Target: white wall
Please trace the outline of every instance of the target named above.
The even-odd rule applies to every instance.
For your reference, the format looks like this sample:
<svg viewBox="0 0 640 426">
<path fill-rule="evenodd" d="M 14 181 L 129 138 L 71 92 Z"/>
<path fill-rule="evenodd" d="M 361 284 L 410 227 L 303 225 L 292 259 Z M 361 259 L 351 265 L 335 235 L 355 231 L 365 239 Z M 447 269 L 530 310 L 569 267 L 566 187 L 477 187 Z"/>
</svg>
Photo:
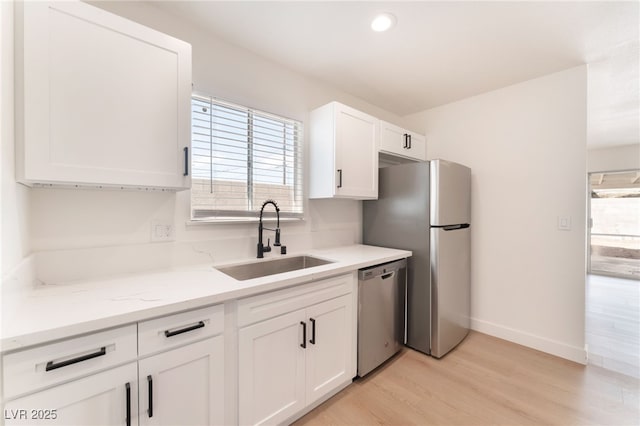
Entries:
<svg viewBox="0 0 640 426">
<path fill-rule="evenodd" d="M 618 146 L 607 148 L 590 149 L 588 152 L 588 160 L 587 167 L 589 172 L 616 171 L 635 170 L 640 169 L 640 143 L 633 145 Z"/>
<path fill-rule="evenodd" d="M 106 273 L 120 265 L 128 271 L 166 266 L 189 260 L 183 249 L 185 245 L 196 251 L 207 251 L 207 259 L 218 261 L 233 258 L 254 256 L 257 233 L 257 224 L 209 225 L 187 226 L 189 215 L 189 191 L 177 194 L 53 189 L 29 189 L 31 212 L 29 221 L 30 247 L 34 252 L 53 254 L 40 263 L 52 265 L 53 270 L 74 269 L 79 279 L 83 268 Z M 400 118 L 388 112 L 268 61 L 252 53 L 225 43 L 188 22 L 184 22 L 149 4 L 122 2 L 94 2 L 100 7 L 191 43 L 193 48 L 193 90 L 307 122 L 310 110 L 334 99 L 394 122 L 400 122 Z M 302 223 L 283 223 L 282 240 L 291 251 L 321 246 L 351 244 L 361 241 L 361 202 L 345 200 L 312 200 L 306 206 L 306 221 Z M 175 225 L 177 242 L 150 244 L 150 224 L 153 219 Z M 11 136 L 7 136 L 6 148 L 3 142 L 3 154 L 7 163 L 12 163 Z M 26 215 L 26 206 L 16 204 L 17 213 Z M 62 279 L 54 270 L 50 279 Z M 19 221 L 14 217 L 8 217 L 10 225 Z M 193 245 L 205 241 L 213 242 L 207 245 Z M 8 264 L 15 263 L 15 256 L 7 260 Z M 23 234 L 21 243 L 28 242 Z M 99 257 L 101 262 L 89 262 Z"/>
<path fill-rule="evenodd" d="M 1 247 L 0 256 L 2 260 L 0 268 L 0 276 L 19 262 L 29 251 L 29 231 L 28 227 L 29 209 L 28 189 L 15 182 L 14 147 L 14 121 L 13 52 L 13 2 L 0 2 L 0 39 L 1 43 L 0 58 L 0 91 L 1 95 L 0 112 L 1 163 L 0 230 Z"/>
<path fill-rule="evenodd" d="M 578 67 L 425 111 L 407 118 L 426 129 L 428 158 L 442 158 L 462 163 L 472 168 L 472 325 L 474 329 L 580 362 L 585 362 L 584 331 L 586 160 L 586 67 Z M 571 216 L 571 231 L 560 231 L 557 227 L 558 216 Z"/>
</svg>

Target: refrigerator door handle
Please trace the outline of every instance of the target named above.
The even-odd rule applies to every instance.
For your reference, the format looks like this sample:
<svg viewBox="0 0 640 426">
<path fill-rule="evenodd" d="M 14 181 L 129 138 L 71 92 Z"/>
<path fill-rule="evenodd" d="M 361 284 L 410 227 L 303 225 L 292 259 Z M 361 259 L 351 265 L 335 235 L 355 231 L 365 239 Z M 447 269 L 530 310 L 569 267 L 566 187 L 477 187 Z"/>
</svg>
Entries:
<svg viewBox="0 0 640 426">
<path fill-rule="evenodd" d="M 468 224 L 459 224 L 455 225 L 452 225 L 444 226 L 441 228 L 445 231 L 451 231 L 456 230 L 469 228 L 471 226 Z"/>
</svg>

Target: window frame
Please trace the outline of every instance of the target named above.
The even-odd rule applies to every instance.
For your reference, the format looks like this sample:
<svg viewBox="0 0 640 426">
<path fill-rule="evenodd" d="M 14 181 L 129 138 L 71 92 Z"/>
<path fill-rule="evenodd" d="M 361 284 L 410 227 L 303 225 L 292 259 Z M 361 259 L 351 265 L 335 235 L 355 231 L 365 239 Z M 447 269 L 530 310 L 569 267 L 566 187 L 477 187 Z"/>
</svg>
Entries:
<svg viewBox="0 0 640 426">
<path fill-rule="evenodd" d="M 244 112 L 248 114 L 247 133 L 247 178 L 244 182 L 247 189 L 245 200 L 248 207 L 244 210 L 200 209 L 194 208 L 193 199 L 194 195 L 193 188 L 194 181 L 201 178 L 195 177 L 193 165 L 195 153 L 194 144 L 193 116 L 191 120 L 191 139 L 190 160 L 192 174 L 191 178 L 190 203 L 190 223 L 195 224 L 220 223 L 244 223 L 255 222 L 259 219 L 260 205 L 254 205 L 253 195 L 255 163 L 250 158 L 255 146 L 253 131 L 255 124 L 254 117 L 270 119 L 286 124 L 291 124 L 293 131 L 293 170 L 291 174 L 293 178 L 293 202 L 299 205 L 300 212 L 290 211 L 285 211 L 280 206 L 280 221 L 301 221 L 305 219 L 306 201 L 306 190 L 304 183 L 306 172 L 306 167 L 304 159 L 306 148 L 304 142 L 304 122 L 247 106 L 242 105 L 216 97 L 192 91 L 191 98 L 191 112 L 194 108 L 194 100 L 208 102 L 210 107 L 217 105 Z M 264 218 L 275 218 L 276 214 L 272 208 L 264 211 Z M 282 172 L 285 177 L 287 172 L 285 167 Z M 209 180 L 213 181 L 213 177 L 209 176 Z M 208 157 L 212 158 L 211 150 Z M 209 136 L 212 141 L 213 136 Z"/>
</svg>

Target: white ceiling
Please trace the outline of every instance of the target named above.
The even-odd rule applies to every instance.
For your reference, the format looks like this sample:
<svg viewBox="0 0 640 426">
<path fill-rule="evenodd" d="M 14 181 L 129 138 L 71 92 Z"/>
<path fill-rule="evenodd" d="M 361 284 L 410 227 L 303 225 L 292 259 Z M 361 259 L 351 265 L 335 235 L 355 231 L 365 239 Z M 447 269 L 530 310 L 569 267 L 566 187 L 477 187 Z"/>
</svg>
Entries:
<svg viewBox="0 0 640 426">
<path fill-rule="evenodd" d="M 153 3 L 158 7 L 190 21 L 232 44 L 242 47 L 303 74 L 314 77 L 398 115 L 402 116 L 582 64 L 589 63 L 589 143 L 592 147 L 640 143 L 640 79 L 639 2 L 588 1 L 584 2 L 487 2 L 477 1 L 367 2 L 315 2 L 297 1 L 281 2 L 161 1 Z M 397 18 L 397 26 L 385 34 L 370 31 L 370 20 L 379 11 L 392 12 Z"/>
</svg>

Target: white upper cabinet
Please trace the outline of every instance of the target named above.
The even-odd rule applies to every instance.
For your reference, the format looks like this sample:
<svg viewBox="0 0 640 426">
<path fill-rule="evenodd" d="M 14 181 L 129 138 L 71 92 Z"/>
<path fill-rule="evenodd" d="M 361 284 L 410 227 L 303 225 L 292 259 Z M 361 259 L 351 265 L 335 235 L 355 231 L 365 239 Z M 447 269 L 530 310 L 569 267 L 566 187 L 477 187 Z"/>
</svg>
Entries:
<svg viewBox="0 0 640 426">
<path fill-rule="evenodd" d="M 426 161 L 426 141 L 425 137 L 392 124 L 381 120 L 380 123 L 380 138 L 379 151 L 384 154 L 401 157 L 418 161 Z"/>
<path fill-rule="evenodd" d="M 182 189 L 190 188 L 189 158 L 190 140 L 191 49 L 189 44 L 87 4 L 79 2 L 26 2 L 16 4 L 16 80 L 17 180 L 28 185 L 45 184 Z"/>
<path fill-rule="evenodd" d="M 311 112 L 310 143 L 310 185 L 309 198 L 331 198 L 376 199 L 378 183 L 378 157 L 377 152 L 379 119 L 337 102 L 332 102 Z"/>
</svg>

